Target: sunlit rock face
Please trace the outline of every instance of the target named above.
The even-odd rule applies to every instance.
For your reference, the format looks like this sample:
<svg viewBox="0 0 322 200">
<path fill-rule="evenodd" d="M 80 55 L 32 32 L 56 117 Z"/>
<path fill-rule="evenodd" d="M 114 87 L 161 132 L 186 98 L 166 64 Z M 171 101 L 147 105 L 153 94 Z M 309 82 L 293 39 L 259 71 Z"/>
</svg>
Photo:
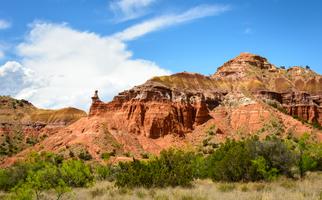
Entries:
<svg viewBox="0 0 322 200">
<path fill-rule="evenodd" d="M 298 67 L 294 67 L 289 69 L 279 68 L 269 63 L 267 59 L 260 56 L 248 53 L 241 53 L 240 55 L 221 66 L 213 76 L 204 76 L 199 74 L 183 72 L 169 76 L 156 77 L 148 81 L 144 84 L 123 92 L 116 96 L 112 102 L 106 103 L 99 100 L 94 101 L 90 109 L 89 115 L 94 116 L 99 115 L 105 117 L 110 127 L 114 129 L 120 129 L 144 135 L 153 138 L 158 138 L 165 135 L 173 133 L 181 136 L 212 118 L 209 114 L 213 109 L 220 105 L 228 93 L 233 99 L 235 94 L 246 93 L 252 97 L 261 100 L 273 100 L 280 104 L 288 114 L 310 122 L 317 122 L 322 123 L 321 110 L 321 93 L 322 89 L 319 83 L 321 76 L 308 69 Z"/>
<path fill-rule="evenodd" d="M 262 138 L 274 133 L 266 127 L 271 127 L 283 137 L 287 134 L 293 134 L 296 138 L 305 132 L 315 135 L 322 142 L 322 132 L 311 125 L 322 124 L 322 76 L 305 67 L 294 67 L 287 69 L 270 64 L 268 60 L 260 56 L 248 53 L 243 53 L 219 67 L 214 75 L 206 76 L 195 73 L 182 72 L 168 76 L 154 77 L 143 84 L 122 92 L 115 96 L 111 102 L 105 102 L 99 98 L 99 92 L 95 91 L 87 117 L 84 113 L 66 112 L 71 115 L 39 114 L 35 115 L 38 122 L 27 127 L 31 130 L 45 130 L 50 127 L 60 127 L 41 142 L 19 153 L 14 157 L 5 160 L 2 164 L 7 166 L 11 164 L 18 158 L 22 158 L 32 151 L 52 151 L 67 157 L 81 151 L 86 151 L 96 160 L 100 160 L 103 152 L 115 152 L 115 161 L 124 159 L 124 153 L 130 152 L 135 158 L 141 158 L 144 153 L 158 154 L 161 150 L 169 148 L 189 148 L 202 146 L 204 139 L 209 137 L 209 130 L 213 127 L 212 142 L 223 142 L 228 138 L 239 139 L 259 133 Z M 76 118 L 53 117 L 57 116 L 76 116 Z M 25 108 L 29 108 L 26 104 Z"/>
</svg>

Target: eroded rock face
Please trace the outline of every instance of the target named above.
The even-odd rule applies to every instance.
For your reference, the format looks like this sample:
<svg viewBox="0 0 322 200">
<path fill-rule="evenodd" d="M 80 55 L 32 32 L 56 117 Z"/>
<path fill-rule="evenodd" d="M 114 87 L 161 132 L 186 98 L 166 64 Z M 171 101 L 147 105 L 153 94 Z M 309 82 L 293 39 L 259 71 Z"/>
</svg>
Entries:
<svg viewBox="0 0 322 200">
<path fill-rule="evenodd" d="M 322 100 L 322 96 L 317 95 L 313 96 L 308 93 L 304 92 L 279 93 L 275 92 L 267 91 L 260 91 L 255 95 L 260 99 L 269 99 L 277 102 L 281 104 L 285 110 L 286 113 L 290 115 L 309 122 L 314 123 L 319 122 L 317 123 L 322 124 L 322 106 L 321 108 L 322 104 L 321 105 Z"/>
<path fill-rule="evenodd" d="M 209 135 L 209 129 L 213 128 L 213 142 L 222 142 L 229 138 L 239 139 L 254 134 L 259 134 L 263 138 L 270 134 L 285 136 L 290 133 L 297 137 L 305 132 L 313 134 L 322 141 L 322 132 L 308 123 L 304 123 L 291 116 L 296 116 L 301 119 L 309 122 L 322 124 L 322 77 L 308 68 L 294 67 L 289 69 L 279 68 L 269 63 L 267 59 L 257 55 L 247 53 L 243 53 L 219 67 L 216 73 L 210 76 L 186 72 L 165 76 L 155 77 L 149 80 L 144 84 L 120 93 L 110 102 L 106 103 L 100 100 L 96 91 L 94 95 L 88 117 L 83 117 L 75 123 L 64 123 L 64 112 L 55 113 L 44 111 L 19 119 L 25 126 L 25 132 L 38 134 L 50 127 L 62 126 L 39 143 L 19 153 L 14 157 L 3 162 L 5 166 L 12 164 L 16 158 L 23 158 L 31 151 L 52 151 L 67 157 L 71 154 L 78 155 L 80 148 L 87 151 L 92 155 L 93 159 L 100 160 L 102 153 L 111 152 L 116 152 L 115 161 L 125 153 L 131 152 L 135 158 L 140 158 L 142 154 L 148 152 L 154 154 L 171 147 L 181 148 L 194 146 L 198 148 Z M 10 123 L 15 119 L 10 116 L 18 116 L 22 113 L 35 111 L 31 104 L 24 104 L 23 109 L 15 104 L 18 109 L 14 109 L 15 115 L 8 114 L 7 108 L 0 108 L 0 132 L 7 131 Z M 9 122 L 2 123 L 1 117 L 9 118 Z M 67 110 L 67 114 L 76 113 L 71 110 Z M 31 121 L 36 123 L 27 123 Z"/>
<path fill-rule="evenodd" d="M 233 59 L 227 62 L 222 66 L 218 68 L 217 72 L 212 76 L 214 77 L 227 79 L 239 79 L 247 77 L 248 73 L 250 67 L 254 67 L 259 69 L 260 70 L 268 70 L 271 72 L 276 72 L 277 68 L 273 65 L 269 63 L 267 59 L 260 56 L 248 53 L 241 53 L 240 55 Z"/>
<path fill-rule="evenodd" d="M 205 76 L 198 74 L 185 72 L 163 77 L 156 77 L 148 81 L 142 85 L 120 93 L 110 103 L 105 103 L 100 100 L 97 95 L 94 95 L 92 105 L 90 109 L 89 116 L 101 116 L 105 118 L 110 129 L 129 131 L 140 135 L 142 134 L 150 138 L 158 138 L 173 133 L 182 136 L 191 131 L 197 126 L 203 124 L 213 117 L 208 113 L 215 108 L 231 98 L 230 104 L 240 97 L 238 95 L 246 92 L 260 100 L 273 100 L 280 104 L 288 114 L 294 116 L 312 123 L 317 122 L 321 124 L 322 120 L 321 107 L 322 97 L 319 93 L 321 86 L 317 83 L 321 80 L 321 76 L 308 69 L 298 67 L 294 67 L 287 70 L 283 68 L 279 68 L 269 63 L 267 59 L 260 56 L 248 53 L 243 53 L 219 67 L 215 74 L 211 76 Z M 241 100 L 245 101 L 244 103 L 250 102 L 256 99 L 243 97 Z M 243 104 L 243 102 L 237 102 L 237 104 Z M 228 95 L 229 98 L 224 98 Z"/>
<path fill-rule="evenodd" d="M 215 105 L 219 105 L 224 94 L 220 93 L 207 94 L 207 99 L 203 93 L 178 91 L 154 83 L 146 84 L 121 93 L 113 99 L 113 101 L 109 103 L 104 103 L 99 100 L 94 100 L 90 109 L 89 116 L 105 116 L 111 129 L 121 129 L 139 134 L 143 134 L 150 138 L 158 138 L 173 133 L 183 136 L 187 132 L 192 130 L 196 126 L 202 124 L 211 118 L 209 112 Z"/>
</svg>

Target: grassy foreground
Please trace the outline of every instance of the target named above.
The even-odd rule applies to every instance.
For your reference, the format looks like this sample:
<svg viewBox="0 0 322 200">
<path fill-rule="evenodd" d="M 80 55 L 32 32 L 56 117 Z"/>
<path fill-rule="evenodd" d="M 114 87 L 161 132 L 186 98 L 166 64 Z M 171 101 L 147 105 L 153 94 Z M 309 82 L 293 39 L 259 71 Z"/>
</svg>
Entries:
<svg viewBox="0 0 322 200">
<path fill-rule="evenodd" d="M 74 188 L 71 193 L 66 195 L 62 199 L 88 200 L 92 199 L 101 200 L 111 199 L 116 200 L 150 199 L 161 200 L 322 200 L 322 172 L 315 172 L 313 173 L 309 173 L 303 180 L 294 180 L 281 177 L 277 180 L 270 182 L 231 183 L 225 183 L 213 182 L 210 180 L 198 180 L 194 181 L 193 186 L 189 188 L 178 187 L 172 188 L 170 187 L 162 189 L 151 189 L 137 188 L 133 189 L 119 188 L 115 187 L 113 182 L 104 181 L 98 182 L 93 186 L 88 188 Z M 54 194 L 46 193 L 44 199 L 54 199 L 55 195 Z"/>
<path fill-rule="evenodd" d="M 322 200 L 322 147 L 320 143 L 315 143 L 306 136 L 298 140 L 286 139 L 280 139 L 276 137 L 269 137 L 264 140 L 260 140 L 256 137 L 249 138 L 242 141 L 227 140 L 210 155 L 206 155 L 196 152 L 171 149 L 162 151 L 159 156 L 154 156 L 145 160 L 138 160 L 133 158 L 133 162 L 121 162 L 115 165 L 92 162 L 85 162 L 82 157 L 65 160 L 62 156 L 47 152 L 38 153 L 34 152 L 23 161 L 18 162 L 12 166 L 0 170 L 0 190 L 5 193 L 0 194 L 0 199 L 13 200 L 29 200 L 96 199 L 205 199 L 313 199 Z"/>
</svg>

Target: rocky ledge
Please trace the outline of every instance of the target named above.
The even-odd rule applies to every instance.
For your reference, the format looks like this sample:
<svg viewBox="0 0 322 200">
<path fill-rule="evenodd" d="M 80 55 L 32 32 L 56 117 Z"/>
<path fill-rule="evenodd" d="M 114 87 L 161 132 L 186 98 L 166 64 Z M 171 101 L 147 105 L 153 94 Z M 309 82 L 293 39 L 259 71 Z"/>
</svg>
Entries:
<svg viewBox="0 0 322 200">
<path fill-rule="evenodd" d="M 180 73 L 169 76 L 160 77 L 156 77 L 148 81 L 144 84 L 120 93 L 109 103 L 105 103 L 100 100 L 96 91 L 89 113 L 89 117 L 100 116 L 106 118 L 109 129 L 122 130 L 140 135 L 142 134 L 150 138 L 158 138 L 172 133 L 182 136 L 191 131 L 197 126 L 203 124 L 212 118 L 210 112 L 215 108 L 221 105 L 227 94 L 235 94 L 242 93 L 252 99 L 258 101 L 262 101 L 269 104 L 276 104 L 275 107 L 282 107 L 281 111 L 309 122 L 314 123 L 322 124 L 322 77 L 309 69 L 295 67 L 287 70 L 283 67 L 279 68 L 269 63 L 267 59 L 257 55 L 246 53 L 242 54 L 219 67 L 217 72 L 211 76 L 205 76 L 194 73 Z M 297 73 L 301 69 L 302 75 Z"/>
</svg>

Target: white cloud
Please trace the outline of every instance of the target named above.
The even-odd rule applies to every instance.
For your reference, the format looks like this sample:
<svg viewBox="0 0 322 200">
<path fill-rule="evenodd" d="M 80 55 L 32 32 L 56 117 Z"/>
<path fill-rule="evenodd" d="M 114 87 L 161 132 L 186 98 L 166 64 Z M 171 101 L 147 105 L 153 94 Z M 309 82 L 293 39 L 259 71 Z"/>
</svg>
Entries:
<svg viewBox="0 0 322 200">
<path fill-rule="evenodd" d="M 133 59 L 132 52 L 127 49 L 125 41 L 132 40 L 151 32 L 170 26 L 190 21 L 196 19 L 221 13 L 229 9 L 227 6 L 199 6 L 177 15 L 169 15 L 149 20 L 126 29 L 123 31 L 110 36 L 101 36 L 95 33 L 76 30 L 65 24 L 56 24 L 41 22 L 37 22 L 31 25 L 30 29 L 23 42 L 17 46 L 17 55 L 20 59 L 19 63 L 17 62 L 8 62 L 4 65 L 0 67 L 0 94 L 9 94 L 17 98 L 23 98 L 29 100 L 37 106 L 47 108 L 59 108 L 69 106 L 78 107 L 88 111 L 90 104 L 90 97 L 95 89 L 99 89 L 101 98 L 105 101 L 111 100 L 112 97 L 119 92 L 145 82 L 148 79 L 154 76 L 165 75 L 171 72 L 158 66 L 153 62 L 141 59 Z"/>
<path fill-rule="evenodd" d="M 0 77 L 5 77 L 3 76 L 7 75 L 7 73 L 19 71 L 22 67 L 19 63 L 12 61 L 10 61 L 8 62 L 2 66 L 0 68 Z"/>
<path fill-rule="evenodd" d="M 146 14 L 147 10 L 147 9 L 150 5 L 156 1 L 157 0 L 115 0 L 110 3 L 110 8 L 115 14 L 118 19 L 116 20 L 120 22 L 130 20 L 135 19 L 142 16 Z"/>
<path fill-rule="evenodd" d="M 88 32 L 83 32 L 73 29 L 66 25 L 61 24 L 38 23 L 33 25 L 31 30 L 24 42 L 18 46 L 18 54 L 22 58 L 21 65 L 30 71 L 29 76 L 20 75 L 25 82 L 30 82 L 15 97 L 27 99 L 38 106 L 48 108 L 57 108 L 69 106 L 75 106 L 88 110 L 90 103 L 90 97 L 95 89 L 99 90 L 104 101 L 109 100 L 118 92 L 136 85 L 144 83 L 149 78 L 159 75 L 169 74 L 169 71 L 159 67 L 154 63 L 150 61 L 132 58 L 132 52 L 129 51 L 124 43 L 114 38 L 100 36 L 94 33 Z"/>
<path fill-rule="evenodd" d="M 11 27 L 11 23 L 8 21 L 1 19 L 0 20 L 0 30 L 7 29 Z"/>
<path fill-rule="evenodd" d="M 130 27 L 121 32 L 114 35 L 114 37 L 124 41 L 132 40 L 151 32 L 156 31 L 160 29 L 190 21 L 201 18 L 209 16 L 217 15 L 229 10 L 231 8 L 226 5 L 201 5 L 179 14 L 167 15 L 148 20 L 136 25 Z"/>
<path fill-rule="evenodd" d="M 1 84 L 0 90 L 0 94 L 10 95 L 14 95 L 21 91 L 24 87 L 26 87 L 30 84 L 28 81 L 30 78 L 30 71 L 22 66 L 20 63 L 13 61 L 9 61 L 4 64 L 4 65 L 0 66 L 0 86 Z"/>
</svg>

